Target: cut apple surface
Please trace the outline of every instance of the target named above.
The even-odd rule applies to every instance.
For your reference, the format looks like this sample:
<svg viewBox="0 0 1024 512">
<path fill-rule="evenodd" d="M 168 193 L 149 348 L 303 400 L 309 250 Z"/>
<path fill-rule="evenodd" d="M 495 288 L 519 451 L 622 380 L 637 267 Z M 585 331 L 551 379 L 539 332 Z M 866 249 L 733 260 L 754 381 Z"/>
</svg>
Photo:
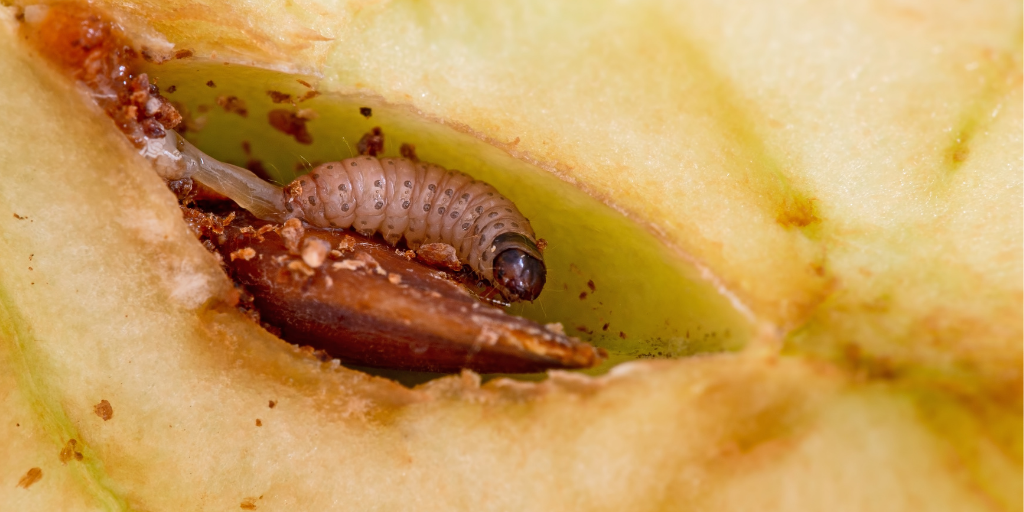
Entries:
<svg viewBox="0 0 1024 512">
<path fill-rule="evenodd" d="M 594 338 L 622 360 L 636 358 L 659 336 L 691 352 L 743 351 L 601 368 L 602 377 L 557 372 L 538 384 L 495 379 L 482 387 L 474 374 L 443 378 L 413 389 L 318 360 L 270 335 L 227 305 L 231 283 L 185 227 L 173 197 L 143 158 L 57 71 L 39 62 L 17 36 L 16 8 L 7 10 L 0 34 L 0 169 L 0 397 L 5 409 L 0 501 L 20 510 L 131 509 L 386 509 L 1021 510 L 1022 118 L 1020 3 L 833 6 L 781 2 L 720 8 L 710 5 L 392 2 L 385 4 L 307 3 L 206 5 L 166 2 L 106 5 L 141 42 L 163 52 L 190 50 L 193 56 L 150 69 L 163 88 L 178 84 L 183 105 L 212 105 L 206 127 L 190 136 L 215 156 L 244 163 L 243 139 L 265 160 L 290 173 L 296 161 L 344 157 L 344 142 L 380 123 L 429 160 L 466 170 L 471 163 L 517 200 L 549 241 L 570 300 L 544 303 L 591 329 L 605 313 L 632 327 L 625 337 Z M 268 89 L 293 95 L 309 90 L 298 78 L 321 94 L 303 103 L 321 115 L 309 123 L 311 146 L 273 129 L 266 117 L 275 106 Z M 732 341 L 693 347 L 665 319 L 732 332 Z M 587 304 L 607 292 L 631 310 L 587 313 Z M 650 301 L 649 311 L 628 300 L 630 282 Z M 222 103 L 225 94 L 246 101 L 248 117 Z M 72 438 L 81 459 L 60 456 Z M 590 279 L 597 291 L 579 300 Z M 105 399 L 113 415 L 95 412 Z"/>
</svg>

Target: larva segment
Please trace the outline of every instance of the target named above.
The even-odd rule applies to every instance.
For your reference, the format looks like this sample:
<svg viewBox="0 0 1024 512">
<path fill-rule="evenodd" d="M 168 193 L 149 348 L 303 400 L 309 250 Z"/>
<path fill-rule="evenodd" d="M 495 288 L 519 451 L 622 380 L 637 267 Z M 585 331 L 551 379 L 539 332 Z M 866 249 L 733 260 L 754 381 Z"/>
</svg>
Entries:
<svg viewBox="0 0 1024 512">
<path fill-rule="evenodd" d="M 384 209 L 386 205 L 384 169 L 376 158 L 368 157 L 359 157 L 342 160 L 342 166 L 348 174 L 353 185 L 354 195 L 356 199 L 356 217 L 353 225 L 354 229 L 362 234 L 369 236 L 378 230 L 385 217 Z"/>
<path fill-rule="evenodd" d="M 327 222 L 326 227 L 349 228 L 356 219 L 356 204 L 351 181 L 347 172 L 343 171 L 341 162 L 333 162 L 318 166 L 309 173 L 317 182 L 318 192 L 324 207 L 324 217 Z"/>
<path fill-rule="evenodd" d="M 472 181 L 471 177 L 460 172 L 449 170 L 439 187 L 436 201 L 432 211 L 428 216 L 427 223 L 427 242 L 439 242 L 450 243 L 450 229 L 461 212 L 456 209 L 458 204 L 458 195 L 461 189 Z"/>
<path fill-rule="evenodd" d="M 410 220 L 410 213 L 416 177 L 414 165 L 405 159 L 388 158 L 379 160 L 384 168 L 387 182 L 387 205 L 385 211 L 385 219 L 380 231 L 387 242 L 391 245 L 396 245 L 405 234 L 409 226 Z"/>
<path fill-rule="evenodd" d="M 413 198 L 410 210 L 409 226 L 405 235 L 407 245 L 414 250 L 424 243 L 428 243 L 427 236 L 428 217 L 433 210 L 433 205 L 439 186 L 447 171 L 441 167 L 429 164 L 415 163 L 416 179 L 414 185 Z"/>
</svg>

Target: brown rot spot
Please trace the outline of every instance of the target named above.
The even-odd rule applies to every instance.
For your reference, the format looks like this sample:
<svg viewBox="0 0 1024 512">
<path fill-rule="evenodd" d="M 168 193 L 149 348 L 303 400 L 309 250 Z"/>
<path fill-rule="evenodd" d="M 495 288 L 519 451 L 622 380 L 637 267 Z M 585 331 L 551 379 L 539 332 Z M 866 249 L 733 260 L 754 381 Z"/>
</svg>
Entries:
<svg viewBox="0 0 1024 512">
<path fill-rule="evenodd" d="M 216 98 L 216 103 L 229 113 L 234 113 L 244 118 L 248 116 L 248 110 L 245 102 L 236 96 L 221 95 Z"/>
<path fill-rule="evenodd" d="M 191 50 L 187 49 L 183 49 L 175 52 L 174 57 L 176 59 L 183 59 L 192 57 L 195 53 Z"/>
<path fill-rule="evenodd" d="M 416 153 L 415 145 L 405 143 L 400 146 L 400 155 L 405 158 L 414 162 L 418 162 L 419 160 Z"/>
<path fill-rule="evenodd" d="M 814 199 L 798 198 L 787 200 L 781 207 L 776 217 L 776 222 L 786 228 L 804 228 L 814 224 L 820 223 L 821 219 L 818 214 Z"/>
<path fill-rule="evenodd" d="M 68 461 L 75 460 L 80 461 L 84 459 L 83 454 L 77 450 L 77 439 L 69 439 L 65 445 L 61 450 L 59 454 L 59 459 L 61 463 L 66 465 Z"/>
<path fill-rule="evenodd" d="M 608 331 L 610 324 L 609 323 L 605 323 L 602 327 L 602 331 Z"/>
<path fill-rule="evenodd" d="M 24 476 L 22 476 L 17 485 L 19 488 L 27 489 L 35 483 L 41 479 L 43 474 L 41 468 L 37 467 L 32 467 L 34 468 L 29 469 Z"/>
<path fill-rule="evenodd" d="M 297 143 L 308 145 L 313 142 L 312 135 L 308 132 L 306 124 L 307 119 L 298 115 L 297 113 L 283 109 L 273 109 L 268 114 L 269 124 L 275 129 L 294 138 Z"/>
<path fill-rule="evenodd" d="M 206 85 L 211 88 L 215 88 L 216 86 L 215 82 L 212 80 L 210 80 L 206 82 Z"/>
<path fill-rule="evenodd" d="M 619 333 L 619 337 L 623 339 L 626 339 L 627 336 L 626 335 L 624 332 L 620 331 Z"/>
<path fill-rule="evenodd" d="M 165 92 L 169 94 L 173 94 L 177 89 L 175 85 L 171 85 L 165 89 Z"/>
<path fill-rule="evenodd" d="M 273 400 L 269 400 L 268 403 L 268 407 L 272 409 L 272 408 L 276 407 L 277 403 L 277 401 Z"/>
<path fill-rule="evenodd" d="M 579 298 L 580 300 L 584 300 L 586 299 L 588 295 L 587 292 L 584 291 L 579 294 Z"/>
<path fill-rule="evenodd" d="M 103 399 L 98 404 L 94 405 L 93 409 L 95 414 L 103 420 L 107 421 L 111 419 L 113 415 L 113 410 L 111 404 L 107 400 Z"/>
<path fill-rule="evenodd" d="M 248 497 L 243 499 L 239 507 L 244 510 L 256 510 L 256 504 L 257 498 Z"/>
<path fill-rule="evenodd" d="M 361 115 L 368 119 L 372 116 L 372 109 L 369 107 L 360 107 L 359 111 Z"/>
<path fill-rule="evenodd" d="M 357 145 L 357 150 L 360 155 L 375 157 L 382 154 L 384 150 L 384 136 L 380 127 L 373 127 L 371 131 L 363 135 Z"/>
<path fill-rule="evenodd" d="M 306 92 L 306 93 L 299 97 L 297 101 L 300 103 L 311 99 L 316 97 L 320 95 L 320 92 L 313 90 L 311 90 Z"/>
<path fill-rule="evenodd" d="M 262 422 L 258 417 L 255 421 L 255 422 L 256 427 L 260 427 L 262 426 Z"/>
<path fill-rule="evenodd" d="M 273 103 L 277 104 L 289 102 L 291 101 L 291 95 L 287 93 L 271 90 L 265 91 Z"/>
<path fill-rule="evenodd" d="M 595 292 L 596 290 L 596 286 L 593 280 L 588 280 L 587 285 L 591 292 Z"/>
</svg>

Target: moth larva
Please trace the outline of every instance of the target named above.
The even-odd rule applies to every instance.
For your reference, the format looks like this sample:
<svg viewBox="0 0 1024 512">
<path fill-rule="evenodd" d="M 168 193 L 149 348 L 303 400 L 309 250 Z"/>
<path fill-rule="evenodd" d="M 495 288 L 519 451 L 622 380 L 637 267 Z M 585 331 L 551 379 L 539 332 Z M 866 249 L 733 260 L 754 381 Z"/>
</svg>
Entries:
<svg viewBox="0 0 1024 512">
<path fill-rule="evenodd" d="M 546 278 L 546 269 L 530 223 L 509 200 L 488 184 L 461 172 L 403 158 L 363 156 L 322 164 L 282 189 L 260 179 L 247 170 L 212 159 L 173 132 L 169 132 L 168 139 L 180 160 L 175 161 L 176 167 L 185 167 L 185 175 L 236 201 L 241 207 L 266 220 L 283 221 L 296 216 L 317 227 L 352 228 L 365 235 L 380 233 L 389 244 L 396 245 L 403 237 L 411 250 L 430 243 L 444 243 L 455 248 L 459 260 L 489 281 L 510 301 L 535 299 L 543 288 Z"/>
</svg>

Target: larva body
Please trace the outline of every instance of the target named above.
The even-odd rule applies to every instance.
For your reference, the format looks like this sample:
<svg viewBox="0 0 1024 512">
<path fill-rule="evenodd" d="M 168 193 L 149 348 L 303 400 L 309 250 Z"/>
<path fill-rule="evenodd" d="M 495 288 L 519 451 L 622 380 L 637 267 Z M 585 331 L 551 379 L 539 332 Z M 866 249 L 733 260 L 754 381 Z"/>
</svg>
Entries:
<svg viewBox="0 0 1024 512">
<path fill-rule="evenodd" d="M 459 259 L 484 278 L 490 281 L 510 300 L 534 300 L 543 286 L 546 273 L 531 225 L 511 201 L 487 184 L 461 172 L 402 158 L 380 158 L 362 156 L 323 164 L 285 187 L 285 207 L 290 216 L 298 216 L 311 224 L 321 227 L 352 228 L 364 235 L 380 233 L 389 244 L 395 245 L 404 238 L 409 248 L 414 250 L 427 243 L 445 243 L 455 248 Z"/>
</svg>

